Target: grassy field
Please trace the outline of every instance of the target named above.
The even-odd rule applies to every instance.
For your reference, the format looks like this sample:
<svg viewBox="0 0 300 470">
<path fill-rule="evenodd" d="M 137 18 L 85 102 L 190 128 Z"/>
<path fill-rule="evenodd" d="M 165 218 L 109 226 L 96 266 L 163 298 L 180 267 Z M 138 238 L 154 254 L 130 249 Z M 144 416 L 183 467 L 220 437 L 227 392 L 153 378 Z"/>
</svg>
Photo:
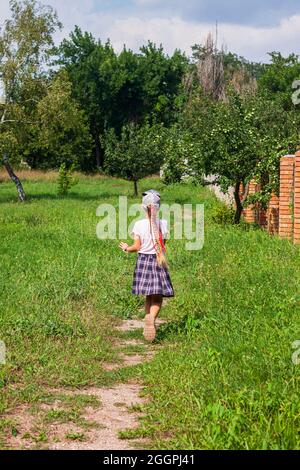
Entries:
<svg viewBox="0 0 300 470">
<path fill-rule="evenodd" d="M 300 338 L 299 318 L 300 306 L 300 250 L 288 242 L 272 238 L 260 230 L 218 225 L 212 219 L 219 204 L 207 189 L 186 185 L 165 187 L 158 179 L 143 180 L 140 189 L 153 187 L 161 191 L 165 203 L 205 203 L 205 243 L 202 251 L 185 251 L 183 241 L 169 241 L 170 269 L 176 295 L 164 308 L 163 316 L 171 321 L 159 332 L 157 341 L 162 346 L 151 363 L 133 368 L 125 373 L 143 380 L 150 398 L 140 429 L 130 434 L 150 437 L 153 448 L 192 449 L 299 449 L 300 408 L 299 379 L 300 366 L 292 363 L 292 343 Z M 131 296 L 130 289 L 135 256 L 127 256 L 119 250 L 117 241 L 99 241 L 96 236 L 96 208 L 101 202 L 117 204 L 119 195 L 129 195 L 131 202 L 138 202 L 132 196 L 132 186 L 124 181 L 102 177 L 82 177 L 66 199 L 57 198 L 56 175 L 37 174 L 34 178 L 27 174 L 24 185 L 29 198 L 23 206 L 17 202 L 14 185 L 6 181 L 0 182 L 0 229 L 1 251 L 0 276 L 0 338 L 7 345 L 7 364 L 0 366 L 0 407 L 2 432 L 7 431 L 5 413 L 21 403 L 37 403 L 50 387 L 82 387 L 86 385 L 105 385 L 124 378 L 104 371 L 101 364 L 116 358 L 116 352 L 112 341 L 116 335 L 114 326 L 118 318 L 127 318 L 139 314 L 142 300 Z"/>
</svg>

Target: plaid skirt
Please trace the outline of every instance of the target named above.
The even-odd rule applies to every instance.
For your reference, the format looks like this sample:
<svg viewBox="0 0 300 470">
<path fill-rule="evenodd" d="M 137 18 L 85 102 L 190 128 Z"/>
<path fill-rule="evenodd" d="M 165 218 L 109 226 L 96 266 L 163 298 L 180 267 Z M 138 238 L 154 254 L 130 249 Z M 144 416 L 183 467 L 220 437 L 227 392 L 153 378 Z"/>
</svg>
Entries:
<svg viewBox="0 0 300 470">
<path fill-rule="evenodd" d="M 170 297 L 174 296 L 174 293 L 172 284 L 168 270 L 164 267 L 159 266 L 157 262 L 156 254 L 145 254 L 139 253 L 137 260 L 133 278 L 132 293 L 138 295 L 140 294 L 145 295 L 161 295 L 165 297 Z"/>
</svg>

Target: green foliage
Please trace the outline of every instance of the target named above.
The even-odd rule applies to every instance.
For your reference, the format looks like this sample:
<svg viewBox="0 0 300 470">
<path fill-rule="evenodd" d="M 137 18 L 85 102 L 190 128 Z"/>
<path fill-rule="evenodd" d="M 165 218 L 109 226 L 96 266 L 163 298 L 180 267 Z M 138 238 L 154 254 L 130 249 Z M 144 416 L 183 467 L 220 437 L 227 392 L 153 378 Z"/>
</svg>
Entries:
<svg viewBox="0 0 300 470">
<path fill-rule="evenodd" d="M 300 106 L 292 104 L 292 95 L 293 91 L 292 86 L 294 80 L 300 78 L 300 65 L 298 57 L 293 54 L 285 58 L 279 53 L 271 53 L 271 64 L 265 66 L 265 72 L 258 81 L 258 93 L 253 99 L 252 103 L 255 129 L 258 139 L 259 145 L 256 153 L 260 156 L 258 164 L 252 174 L 258 182 L 262 183 L 262 190 L 254 197 L 265 205 L 266 205 L 270 197 L 271 192 L 279 193 L 279 171 L 280 157 L 286 154 L 292 154 L 299 149 L 300 143 Z"/>
<path fill-rule="evenodd" d="M 238 95 L 232 88 L 228 94 L 228 102 L 219 102 L 215 104 L 211 116 L 212 121 L 207 123 L 209 130 L 204 137 L 203 148 L 205 154 L 206 166 L 211 172 L 227 179 L 228 185 L 233 185 L 240 181 L 245 181 L 255 167 L 258 161 L 257 148 L 257 137 L 255 133 L 252 121 L 253 115 L 253 111 L 249 109 L 247 97 L 243 98 Z"/>
<path fill-rule="evenodd" d="M 191 169 L 193 162 L 197 161 L 197 163 L 201 162 L 201 147 L 189 130 L 183 129 L 177 125 L 171 127 L 165 131 L 163 144 L 164 162 L 162 167 L 163 173 L 163 181 L 167 184 L 179 182 L 194 177 L 194 173 Z"/>
<path fill-rule="evenodd" d="M 212 221 L 218 224 L 223 225 L 233 224 L 235 211 L 233 207 L 229 207 L 224 204 L 219 206 L 212 212 L 211 217 Z"/>
<path fill-rule="evenodd" d="M 18 164 L 23 159 L 33 168 L 58 168 L 63 161 L 68 165 L 79 161 L 83 169 L 90 158 L 91 148 L 91 140 L 85 115 L 71 96 L 72 88 L 67 76 L 63 71 L 53 74 L 45 72 L 45 67 L 49 67 L 53 51 L 53 41 L 52 36 L 61 26 L 56 14 L 51 7 L 42 6 L 34 0 L 28 0 L 21 2 L 11 1 L 12 19 L 6 21 L 0 37 L 0 73 L 4 88 L 5 102 L 1 107 L 2 117 L 0 128 L 0 145 L 2 150 L 6 152 L 13 163 Z"/>
<path fill-rule="evenodd" d="M 87 121 L 84 113 L 72 98 L 71 93 L 72 86 L 65 72 L 60 72 L 53 79 L 50 84 L 45 95 L 38 103 L 37 110 L 38 128 L 36 129 L 35 150 L 33 159 L 28 154 L 27 161 L 32 167 L 37 167 L 45 169 L 50 168 L 58 168 L 63 162 L 68 166 L 75 164 L 82 167 L 89 161 L 91 154 L 91 138 L 89 133 Z"/>
<path fill-rule="evenodd" d="M 162 122 L 169 124 L 174 118 L 182 100 L 182 79 L 188 64 L 187 58 L 177 50 L 171 58 L 165 54 L 162 47 L 158 48 L 150 42 L 137 53 L 125 48 L 117 55 L 108 40 L 105 44 L 95 40 L 91 34 L 82 32 L 77 26 L 68 39 L 63 41 L 57 51 L 59 64 L 65 68 L 72 83 L 72 90 L 73 96 L 85 111 L 88 117 L 90 130 L 94 140 L 95 165 L 102 167 L 104 163 L 104 153 L 101 144 L 106 130 L 112 128 L 119 135 L 123 126 L 131 122 L 141 125 L 147 122 Z"/>
<path fill-rule="evenodd" d="M 199 251 L 185 251 L 184 240 L 170 240 L 168 250 L 171 275 L 176 296 L 163 307 L 162 315 L 169 322 L 159 330 L 159 349 L 149 364 L 127 369 L 120 377 L 143 378 L 150 399 L 143 407 L 141 426 L 134 434 L 147 436 L 151 448 L 162 449 L 300 449 L 299 435 L 294 431 L 299 428 L 299 367 L 292 363 L 292 344 L 299 336 L 299 309 L 300 253 L 298 248 L 258 230 L 243 231 L 238 227 L 210 223 L 220 205 L 206 188 L 185 184 L 163 185 L 158 179 L 141 181 L 142 189 L 148 189 L 150 185 L 160 191 L 164 202 L 171 204 L 175 201 L 205 204 L 206 223 L 204 248 Z M 49 388 L 103 386 L 112 383 L 112 376 L 103 370 L 103 363 L 116 360 L 117 353 L 114 349 L 119 339 L 113 330 L 114 314 L 141 316 L 141 302 L 130 294 L 135 257 L 126 257 L 117 249 L 115 241 L 99 241 L 95 236 L 95 212 L 91 205 L 97 207 L 99 199 L 117 206 L 119 194 L 131 195 L 131 186 L 125 181 L 100 177 L 102 192 L 99 197 L 99 177 L 80 176 L 77 191 L 64 200 L 58 199 L 53 181 L 25 182 L 34 198 L 22 207 L 16 204 L 11 183 L 2 183 L 0 223 L 1 249 L 0 301 L 3 305 L 0 326 L 1 339 L 7 344 L 7 364 L 1 368 L 0 381 L 1 390 L 0 411 L 4 413 L 19 404 L 44 403 L 49 397 Z M 65 409 L 72 414 L 61 413 L 60 418 L 81 418 L 74 401 Z M 9 434 L 16 426 L 1 420 L 0 436 Z M 45 420 L 56 416 L 48 406 Z M 71 400 L 69 392 L 65 398 L 51 397 L 55 401 Z M 141 338 L 141 331 L 135 331 L 131 337 Z"/>
<path fill-rule="evenodd" d="M 77 26 L 68 39 L 64 39 L 56 52 L 58 56 L 57 63 L 65 69 L 72 84 L 72 96 L 85 112 L 88 119 L 89 129 L 93 139 L 94 161 L 90 161 L 84 168 L 90 170 L 103 165 L 103 159 L 100 146 L 99 135 L 103 133 L 106 124 L 110 124 L 115 109 L 113 105 L 116 93 L 119 88 L 122 77 L 117 74 L 117 57 L 109 41 L 104 44 L 95 40 L 91 34 L 82 32 Z"/>
<path fill-rule="evenodd" d="M 106 134 L 103 143 L 105 150 L 105 169 L 108 174 L 126 179 L 135 183 L 135 194 L 137 189 L 137 183 L 140 179 L 158 172 L 160 168 L 163 153 L 162 146 L 164 132 L 162 127 L 158 125 L 151 126 L 147 124 L 139 126 L 132 123 L 123 127 L 119 138 L 112 128 Z"/>
<path fill-rule="evenodd" d="M 206 223 L 206 236 L 203 251 L 188 254 L 179 242 L 172 244 L 170 264 L 176 297 L 164 308 L 170 322 L 160 330 L 158 341 L 163 348 L 149 365 L 143 366 L 143 376 L 152 399 L 144 409 L 145 417 L 135 437 L 146 436 L 153 441 L 152 448 L 159 449 L 298 449 L 300 445 L 299 436 L 295 431 L 299 426 L 299 367 L 292 364 L 292 343 L 299 332 L 299 297 L 296 293 L 299 280 L 299 250 L 283 241 L 271 237 L 259 230 L 243 231 L 238 227 L 222 226 Z M 206 205 L 209 200 L 208 194 L 205 199 Z M 212 212 L 206 215 L 211 218 Z"/>
<path fill-rule="evenodd" d="M 15 144 L 9 150 L 8 156 L 20 161 L 21 154 L 19 146 L 25 146 L 32 138 L 31 130 L 36 120 L 36 110 L 39 99 L 44 95 L 47 83 L 45 79 L 45 67 L 48 63 L 50 52 L 53 46 L 53 33 L 61 27 L 56 14 L 51 7 L 42 6 L 34 0 L 25 0 L 21 2 L 14 0 L 10 1 L 12 19 L 6 20 L 0 35 L 0 73 L 5 99 L 1 108 L 2 116 L 0 128 L 1 141 L 9 134 L 9 142 Z"/>
<path fill-rule="evenodd" d="M 226 100 L 214 100 L 200 92 L 192 95 L 183 116 L 182 124 L 191 134 L 198 150 L 189 161 L 189 169 L 201 182 L 204 173 L 216 175 L 216 181 L 225 191 L 232 185 L 235 189 L 235 197 L 239 202 L 236 207 L 235 223 L 239 223 L 242 210 L 242 204 L 240 200 L 239 191 L 240 182 L 246 182 L 256 167 L 259 161 L 259 155 L 258 148 L 260 143 L 258 139 L 253 120 L 254 112 L 250 105 L 253 93 L 246 93 L 242 96 L 235 91 L 231 86 L 227 91 Z"/>
<path fill-rule="evenodd" d="M 269 99 L 277 102 L 280 108 L 284 111 L 293 110 L 294 106 L 292 102 L 292 96 L 293 90 L 292 85 L 295 80 L 300 79 L 300 64 L 299 57 L 295 54 L 291 54 L 285 57 L 279 52 L 270 53 L 271 62 L 265 65 L 265 72 L 260 78 L 258 82 L 259 91 L 262 93 L 267 95 Z"/>
<path fill-rule="evenodd" d="M 256 93 L 245 93 L 241 95 L 231 88 L 227 92 L 227 98 L 223 101 L 216 101 L 194 91 L 185 109 L 180 121 L 180 128 L 186 130 L 192 137 L 190 141 L 200 149 L 195 154 L 195 158 L 185 159 L 188 164 L 189 171 L 201 181 L 204 173 L 218 175 L 218 182 L 224 191 L 230 186 L 238 187 L 240 181 L 246 183 L 254 177 L 261 184 L 262 190 L 255 195 L 255 200 L 262 203 L 266 206 L 272 192 L 278 192 L 279 184 L 279 169 L 280 157 L 285 154 L 293 153 L 299 148 L 300 140 L 300 111 L 295 107 L 287 111 L 283 107 L 281 102 L 261 90 Z M 178 158 L 178 165 L 171 165 L 178 182 L 187 170 L 181 165 Z"/>
<path fill-rule="evenodd" d="M 185 99 L 185 94 L 182 84 L 182 80 L 185 74 L 188 70 L 188 60 L 186 56 L 177 49 L 172 56 L 166 55 L 161 44 L 158 48 L 155 44 L 148 42 L 147 46 L 142 46 L 138 57 L 142 88 L 141 92 L 143 99 L 142 111 L 143 115 L 142 120 L 149 119 L 155 122 L 160 122 L 167 126 L 171 124 L 177 116 L 177 113 Z"/>
<path fill-rule="evenodd" d="M 166 128 L 161 148 L 165 161 L 165 181 L 169 184 L 191 176 L 201 182 L 204 173 L 215 173 L 230 186 L 254 177 L 263 183 L 262 193 L 256 196 L 266 203 L 271 192 L 278 189 L 278 173 L 279 157 L 284 153 L 293 152 L 299 148 L 300 112 L 298 107 L 292 103 L 292 82 L 300 77 L 299 57 L 293 53 L 286 57 L 277 52 L 270 53 L 271 64 L 252 63 L 234 53 L 218 50 L 211 36 L 204 45 L 194 45 L 191 63 L 179 50 L 169 57 L 162 48 L 150 42 L 135 53 L 125 48 L 117 55 L 109 41 L 103 43 L 78 27 L 57 48 L 53 48 L 53 35 L 61 25 L 53 8 L 40 5 L 34 0 L 11 0 L 12 19 L 5 21 L 0 37 L 0 71 L 5 93 L 5 101 L 1 108 L 0 149 L 6 152 L 14 164 L 24 160 L 33 168 L 57 168 L 64 162 L 68 166 L 75 162 L 84 172 L 104 167 L 104 156 L 110 152 L 104 140 L 124 140 L 124 129 L 129 129 L 132 123 L 138 128 L 163 124 Z M 210 83 L 209 68 L 201 68 L 201 63 L 210 58 L 213 64 L 219 64 L 218 76 L 223 83 L 214 85 L 221 90 L 219 100 L 205 88 L 205 83 Z M 110 158 L 106 168 L 114 166 L 112 174 L 128 174 L 121 168 L 117 171 Z M 48 67 L 54 64 L 60 67 L 58 72 Z M 122 166 L 126 159 L 123 151 Z M 132 154 L 127 160 L 133 160 Z"/>
<path fill-rule="evenodd" d="M 75 165 L 73 165 L 69 168 L 67 168 L 65 163 L 62 163 L 59 169 L 58 186 L 58 195 L 62 197 L 67 195 L 73 185 L 77 184 L 77 179 L 76 181 L 73 175 L 73 174 L 75 167 Z"/>
<path fill-rule="evenodd" d="M 2 132 L 0 132 L 0 150 L 2 156 L 4 154 L 13 155 L 16 148 L 18 144 L 18 141 L 15 134 L 12 130 L 2 130 Z"/>
</svg>

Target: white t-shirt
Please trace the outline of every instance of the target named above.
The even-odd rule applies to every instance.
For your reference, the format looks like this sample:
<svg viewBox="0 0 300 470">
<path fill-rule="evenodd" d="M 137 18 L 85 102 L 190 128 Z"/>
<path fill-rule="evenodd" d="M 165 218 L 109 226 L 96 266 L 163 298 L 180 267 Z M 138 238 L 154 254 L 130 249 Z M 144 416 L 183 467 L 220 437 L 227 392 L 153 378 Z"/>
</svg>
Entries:
<svg viewBox="0 0 300 470">
<path fill-rule="evenodd" d="M 151 237 L 150 228 L 150 223 L 149 219 L 144 219 L 136 221 L 134 225 L 132 231 L 133 235 L 139 236 L 141 243 L 141 247 L 138 253 L 149 254 L 155 254 L 156 252 L 154 245 L 154 240 L 153 233 Z M 161 226 L 160 227 L 162 233 L 163 239 L 166 239 L 168 234 L 167 224 L 167 220 L 162 219 L 162 220 L 157 219 L 157 226 Z"/>
</svg>

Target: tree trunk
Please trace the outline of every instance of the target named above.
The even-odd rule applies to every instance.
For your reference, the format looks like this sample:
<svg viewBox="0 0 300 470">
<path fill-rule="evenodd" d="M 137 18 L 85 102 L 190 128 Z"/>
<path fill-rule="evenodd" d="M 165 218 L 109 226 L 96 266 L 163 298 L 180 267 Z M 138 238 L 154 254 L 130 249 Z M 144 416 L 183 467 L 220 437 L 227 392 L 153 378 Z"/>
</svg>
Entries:
<svg viewBox="0 0 300 470">
<path fill-rule="evenodd" d="M 243 206 L 240 197 L 240 182 L 236 182 L 234 192 L 234 197 L 236 205 L 236 210 L 234 220 L 234 224 L 239 224 L 241 217 L 243 209 Z"/>
<path fill-rule="evenodd" d="M 23 187 L 21 182 L 17 176 L 14 172 L 12 168 L 8 159 L 7 155 L 4 155 L 3 158 L 3 164 L 7 171 L 11 179 L 15 184 L 17 189 L 20 201 L 23 202 L 25 201 L 26 197 Z"/>
<path fill-rule="evenodd" d="M 249 194 L 249 182 L 248 182 L 245 187 L 245 189 L 241 202 L 244 207 L 244 204 Z"/>
<path fill-rule="evenodd" d="M 99 137 L 97 135 L 94 140 L 95 146 L 96 164 L 98 169 L 103 168 L 104 161 L 103 150 L 102 150 Z"/>
<path fill-rule="evenodd" d="M 138 196 L 138 186 L 137 182 L 138 184 L 137 180 L 134 180 L 134 196 Z"/>
<path fill-rule="evenodd" d="M 98 145 L 96 139 L 95 141 L 95 149 L 96 161 L 96 165 L 98 169 L 101 167 L 101 160 L 99 144 Z"/>
</svg>

